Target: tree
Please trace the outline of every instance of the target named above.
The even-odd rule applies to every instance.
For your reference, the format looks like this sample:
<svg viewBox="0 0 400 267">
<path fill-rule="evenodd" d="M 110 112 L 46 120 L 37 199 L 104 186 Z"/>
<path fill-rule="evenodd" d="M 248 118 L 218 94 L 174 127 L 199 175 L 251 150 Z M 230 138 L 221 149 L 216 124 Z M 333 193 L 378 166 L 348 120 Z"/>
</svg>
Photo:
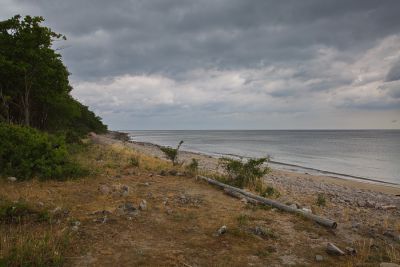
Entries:
<svg viewBox="0 0 400 267">
<path fill-rule="evenodd" d="M 49 131 L 61 131 L 75 127 L 74 123 L 85 124 L 87 131 L 99 129 L 103 131 L 105 127 L 97 117 L 83 105 L 71 97 L 70 93 L 72 89 L 68 81 L 69 73 L 61 59 L 61 55 L 52 48 L 53 42 L 57 40 L 66 40 L 66 36 L 54 32 L 49 28 L 41 25 L 44 20 L 42 17 L 35 17 L 27 16 L 22 19 L 19 14 L 9 19 L 0 22 L 0 120 L 10 123 L 22 124 Z"/>
</svg>

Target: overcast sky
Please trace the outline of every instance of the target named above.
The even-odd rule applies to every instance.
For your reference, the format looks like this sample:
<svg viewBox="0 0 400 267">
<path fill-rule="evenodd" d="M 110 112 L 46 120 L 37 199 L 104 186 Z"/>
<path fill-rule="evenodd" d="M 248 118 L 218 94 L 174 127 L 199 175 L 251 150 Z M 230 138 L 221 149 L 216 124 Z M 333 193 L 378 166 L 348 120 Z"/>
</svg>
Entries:
<svg viewBox="0 0 400 267">
<path fill-rule="evenodd" d="M 366 128 L 400 128 L 400 1 L 354 0 L 308 0 L 278 1 L 256 0 L 92 0 L 0 0 L 0 19 L 4 20 L 15 14 L 44 16 L 45 24 L 57 32 L 66 34 L 68 41 L 56 42 L 55 47 L 62 47 L 63 60 L 71 73 L 70 79 L 73 86 L 73 96 L 90 107 L 113 129 L 297 129 Z"/>
</svg>

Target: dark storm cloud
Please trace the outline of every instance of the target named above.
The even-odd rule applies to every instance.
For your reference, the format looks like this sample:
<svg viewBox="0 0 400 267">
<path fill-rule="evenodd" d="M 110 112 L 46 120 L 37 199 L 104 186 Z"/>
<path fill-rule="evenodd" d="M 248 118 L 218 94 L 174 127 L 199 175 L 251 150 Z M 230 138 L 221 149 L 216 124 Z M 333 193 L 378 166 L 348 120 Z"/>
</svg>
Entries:
<svg viewBox="0 0 400 267">
<path fill-rule="evenodd" d="M 47 19 L 47 23 L 58 31 L 66 34 L 69 40 L 66 44 L 67 48 L 62 52 L 74 79 L 87 79 L 131 73 L 158 72 L 176 75 L 189 68 L 201 68 L 208 66 L 222 68 L 257 67 L 261 65 L 278 64 L 285 65 L 307 60 L 315 56 L 315 50 L 322 46 L 334 47 L 348 52 L 348 56 L 354 57 L 370 46 L 378 39 L 400 30 L 399 1 L 309 1 L 243 1 L 233 0 L 182 1 L 178 0 L 170 1 L 101 1 L 19 0 L 18 3 L 36 7 L 38 15 L 42 15 Z"/>
<path fill-rule="evenodd" d="M 400 80 L 400 61 L 398 61 L 392 66 L 387 74 L 386 79 L 387 82 L 395 81 Z"/>
<path fill-rule="evenodd" d="M 397 113 L 399 108 L 400 52 L 400 1 L 396 0 L 334 0 L 330 1 L 312 0 L 289 0 L 285 1 L 251 0 L 123 0 L 116 1 L 101 0 L 1 0 L 3 8 L 0 12 L 0 17 L 4 19 L 18 13 L 44 16 L 47 24 L 55 31 L 65 34 L 69 40 L 54 45 L 62 48 L 63 59 L 72 74 L 71 79 L 75 89 L 72 93 L 105 118 L 108 123 L 126 117 L 125 125 L 137 120 L 147 127 L 170 121 L 173 129 L 176 116 L 186 123 L 193 117 L 200 117 L 204 128 L 221 123 L 227 118 L 247 126 L 264 118 L 266 114 L 284 114 L 297 123 L 296 113 L 302 113 L 303 118 L 312 117 L 324 110 L 353 109 L 393 110 Z M 273 117 L 278 126 L 281 117 Z"/>
</svg>

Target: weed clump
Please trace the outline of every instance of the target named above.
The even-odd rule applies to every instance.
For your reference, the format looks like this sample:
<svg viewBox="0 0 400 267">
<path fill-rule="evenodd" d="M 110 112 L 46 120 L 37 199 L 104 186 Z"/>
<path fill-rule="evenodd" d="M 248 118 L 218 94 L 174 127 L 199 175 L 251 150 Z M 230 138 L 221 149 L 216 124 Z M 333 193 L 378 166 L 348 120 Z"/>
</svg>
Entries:
<svg viewBox="0 0 400 267">
<path fill-rule="evenodd" d="M 199 163 L 197 159 L 193 158 L 192 159 L 190 164 L 186 166 L 186 168 L 190 175 L 195 176 L 197 175 L 199 167 Z"/>
<path fill-rule="evenodd" d="M 12 202 L 4 200 L 0 200 L 0 223 L 13 224 L 19 224 L 27 222 L 50 222 L 51 218 L 50 214 L 46 211 L 36 210 L 38 209 L 33 208 L 24 202 Z"/>
<path fill-rule="evenodd" d="M 316 204 L 321 207 L 322 205 L 322 207 L 326 206 L 326 199 L 324 194 L 320 193 L 319 193 L 317 197 Z"/>
</svg>

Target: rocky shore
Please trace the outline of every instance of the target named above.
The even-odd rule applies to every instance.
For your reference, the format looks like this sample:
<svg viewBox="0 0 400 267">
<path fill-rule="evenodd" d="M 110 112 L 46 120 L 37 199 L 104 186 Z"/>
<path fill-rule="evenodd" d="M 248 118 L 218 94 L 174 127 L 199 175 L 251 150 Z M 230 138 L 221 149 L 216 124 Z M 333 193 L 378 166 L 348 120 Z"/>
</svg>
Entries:
<svg viewBox="0 0 400 267">
<path fill-rule="evenodd" d="M 288 204 L 295 204 L 299 207 L 304 207 L 325 216 L 339 221 L 339 228 L 349 240 L 354 240 L 361 235 L 371 238 L 380 238 L 390 242 L 400 243 L 400 187 L 370 183 L 327 176 L 321 176 L 273 169 L 271 173 L 265 176 L 265 181 L 280 192 L 279 196 L 276 200 Z M 221 172 L 218 162 L 218 158 L 207 155 L 185 151 L 183 146 L 183 150 L 179 154 L 179 161 L 184 164 L 190 162 L 192 158 L 198 159 L 200 169 L 215 172 Z M 125 138 L 121 141 L 127 146 L 146 154 L 161 158 L 165 158 L 158 145 L 148 143 L 129 141 Z M 322 208 L 317 205 L 317 196 L 320 195 L 326 200 L 326 207 Z M 112 134 L 102 141 L 112 143 L 116 141 L 115 135 Z"/>
</svg>

